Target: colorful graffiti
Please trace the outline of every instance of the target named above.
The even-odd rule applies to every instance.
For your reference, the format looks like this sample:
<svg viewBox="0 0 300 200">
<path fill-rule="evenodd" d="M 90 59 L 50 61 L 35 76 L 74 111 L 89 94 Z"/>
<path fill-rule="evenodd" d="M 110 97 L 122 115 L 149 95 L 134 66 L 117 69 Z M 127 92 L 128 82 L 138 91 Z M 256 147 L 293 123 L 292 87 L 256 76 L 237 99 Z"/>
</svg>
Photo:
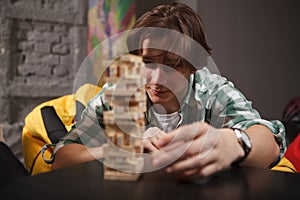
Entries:
<svg viewBox="0 0 300 200">
<path fill-rule="evenodd" d="M 110 42 L 109 38 L 115 35 L 120 32 L 130 29 L 133 25 L 136 19 L 135 12 L 135 0 L 89 0 L 88 21 L 88 52 L 91 52 L 88 59 L 91 59 L 95 70 L 99 70 L 101 67 L 101 62 L 103 59 L 103 57 L 112 57 L 114 49 L 113 44 L 109 44 L 109 50 L 108 55 L 103 55 L 103 49 L 98 44 L 107 39 L 109 43 Z"/>
<path fill-rule="evenodd" d="M 88 23 L 88 50 L 89 52 L 93 49 L 103 40 L 111 36 L 123 31 L 130 29 L 133 25 L 135 21 L 135 0 L 89 0 Z"/>
</svg>

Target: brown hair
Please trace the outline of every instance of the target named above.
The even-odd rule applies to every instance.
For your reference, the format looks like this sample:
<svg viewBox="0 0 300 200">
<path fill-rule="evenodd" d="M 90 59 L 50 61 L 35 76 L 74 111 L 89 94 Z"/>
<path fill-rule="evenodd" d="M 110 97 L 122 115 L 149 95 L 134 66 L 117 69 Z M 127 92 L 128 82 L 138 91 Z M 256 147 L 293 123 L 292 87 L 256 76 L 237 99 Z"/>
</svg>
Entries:
<svg viewBox="0 0 300 200">
<path fill-rule="evenodd" d="M 174 3 L 170 5 L 160 5 L 145 13 L 138 19 L 133 27 L 133 30 L 146 27 L 152 27 L 163 28 L 171 30 L 177 31 L 191 38 L 201 45 L 204 50 L 202 50 L 203 53 L 205 49 L 207 55 L 211 55 L 211 49 L 208 45 L 206 39 L 201 18 L 195 11 L 188 6 L 184 4 L 180 3 Z M 159 33 L 141 33 L 142 31 L 132 32 L 129 36 L 127 40 L 127 44 L 130 51 L 135 54 L 139 54 L 139 50 L 141 49 L 141 42 L 151 34 L 151 37 L 157 38 L 166 37 L 164 36 L 160 36 Z M 187 54 L 196 54 L 189 46 Z M 171 43 L 175 43 L 179 41 L 172 41 L 172 38 L 168 38 Z"/>
<path fill-rule="evenodd" d="M 174 3 L 170 5 L 160 5 L 145 13 L 137 20 L 133 28 L 152 27 L 156 27 L 165 28 L 177 31 L 182 33 L 190 37 L 194 40 L 198 42 L 207 52 L 207 53 L 211 54 L 211 49 L 207 43 L 202 20 L 198 13 L 197 13 L 192 9 L 188 6 L 182 3 Z"/>
</svg>

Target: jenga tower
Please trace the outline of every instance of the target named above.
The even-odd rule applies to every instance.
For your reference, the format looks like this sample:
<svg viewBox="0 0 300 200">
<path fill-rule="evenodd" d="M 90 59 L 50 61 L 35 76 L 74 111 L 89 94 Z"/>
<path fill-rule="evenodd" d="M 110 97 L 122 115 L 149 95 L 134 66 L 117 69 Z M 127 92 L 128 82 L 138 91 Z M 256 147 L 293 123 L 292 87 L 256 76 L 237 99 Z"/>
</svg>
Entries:
<svg viewBox="0 0 300 200">
<path fill-rule="evenodd" d="M 145 120 L 144 113 L 146 110 L 146 104 L 145 81 L 142 80 L 140 76 L 140 69 L 143 64 L 142 57 L 134 55 L 128 54 L 122 56 L 113 62 L 107 69 L 106 83 L 116 84 L 113 89 L 107 89 L 104 94 L 113 110 L 108 111 L 104 111 L 103 115 L 106 135 L 107 135 L 108 141 L 103 148 L 104 162 L 104 180 L 110 180 L 135 181 L 140 177 L 140 173 L 144 166 L 144 161 L 142 156 L 143 150 L 143 143 L 142 136 L 145 130 Z"/>
</svg>

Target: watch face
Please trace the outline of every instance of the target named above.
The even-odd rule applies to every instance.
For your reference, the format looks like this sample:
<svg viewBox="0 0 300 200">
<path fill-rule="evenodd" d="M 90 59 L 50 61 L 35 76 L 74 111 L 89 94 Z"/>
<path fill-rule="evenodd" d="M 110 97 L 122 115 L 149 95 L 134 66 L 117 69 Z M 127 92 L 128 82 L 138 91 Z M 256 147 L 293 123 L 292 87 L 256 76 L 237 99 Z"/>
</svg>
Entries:
<svg viewBox="0 0 300 200">
<path fill-rule="evenodd" d="M 234 131 L 236 135 L 236 137 L 239 143 L 243 149 L 245 153 L 243 157 L 239 160 L 234 162 L 234 165 L 240 165 L 243 161 L 248 155 L 250 152 L 252 148 L 252 144 L 250 139 L 246 132 L 243 131 L 238 129 L 234 129 Z"/>
<path fill-rule="evenodd" d="M 250 139 L 247 134 L 246 136 L 246 133 L 242 132 L 241 132 L 241 137 L 243 138 L 240 138 L 244 141 L 244 145 L 245 144 L 247 148 L 251 148 L 252 146 Z"/>
</svg>

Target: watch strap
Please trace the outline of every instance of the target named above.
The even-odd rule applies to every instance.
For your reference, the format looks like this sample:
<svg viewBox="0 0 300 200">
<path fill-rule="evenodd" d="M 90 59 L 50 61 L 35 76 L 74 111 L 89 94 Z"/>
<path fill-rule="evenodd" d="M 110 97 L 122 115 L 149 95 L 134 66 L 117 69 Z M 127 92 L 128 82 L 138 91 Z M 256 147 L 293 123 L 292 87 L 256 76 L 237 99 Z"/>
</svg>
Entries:
<svg viewBox="0 0 300 200">
<path fill-rule="evenodd" d="M 246 132 L 240 129 L 234 128 L 233 129 L 233 130 L 238 141 L 238 142 L 241 146 L 244 151 L 244 156 L 238 160 L 232 163 L 232 165 L 239 166 L 240 166 L 242 162 L 246 159 L 249 154 L 251 150 L 252 146 L 250 138 Z M 246 136 L 248 141 L 250 145 L 250 146 L 246 144 L 246 140 L 245 142 L 243 136 L 245 137 Z"/>
</svg>

